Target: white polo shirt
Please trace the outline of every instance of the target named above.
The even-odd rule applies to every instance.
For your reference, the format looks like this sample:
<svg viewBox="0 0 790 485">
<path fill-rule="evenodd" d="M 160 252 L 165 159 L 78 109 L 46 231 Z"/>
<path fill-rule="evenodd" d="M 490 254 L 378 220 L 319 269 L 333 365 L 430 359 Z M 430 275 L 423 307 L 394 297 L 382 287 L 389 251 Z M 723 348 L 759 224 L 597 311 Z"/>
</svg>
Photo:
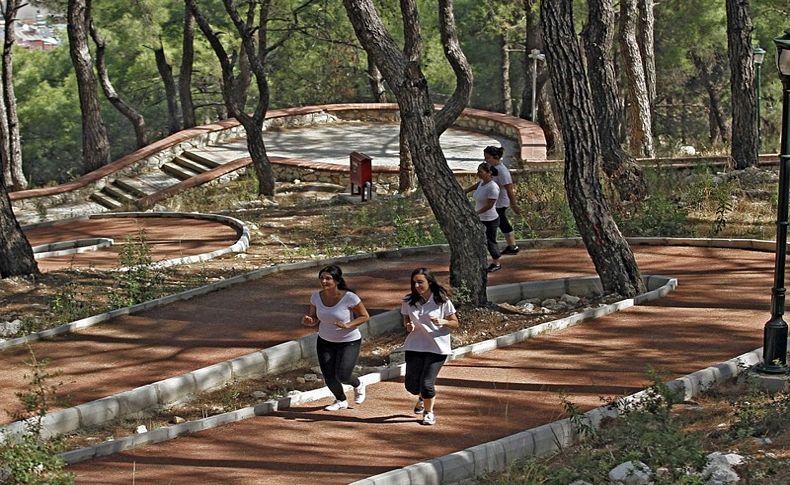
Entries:
<svg viewBox="0 0 790 485">
<path fill-rule="evenodd" d="M 431 318 L 445 319 L 456 312 L 452 302 L 447 300 L 439 306 L 432 297 L 424 304 L 410 305 L 407 300 L 402 303 L 401 310 L 401 315 L 408 315 L 411 321 L 415 324 L 415 328 L 407 337 L 404 344 L 404 350 L 435 353 L 436 354 L 447 355 L 451 353 L 451 329 L 445 326 L 437 326 L 432 323 Z"/>
<path fill-rule="evenodd" d="M 500 191 L 499 187 L 495 181 L 493 180 L 485 184 L 481 181 L 478 185 L 473 194 L 475 202 L 475 210 L 478 211 L 488 203 L 490 199 L 498 199 Z M 499 217 L 496 211 L 496 203 L 490 209 L 477 215 L 481 221 L 493 221 Z"/>
</svg>

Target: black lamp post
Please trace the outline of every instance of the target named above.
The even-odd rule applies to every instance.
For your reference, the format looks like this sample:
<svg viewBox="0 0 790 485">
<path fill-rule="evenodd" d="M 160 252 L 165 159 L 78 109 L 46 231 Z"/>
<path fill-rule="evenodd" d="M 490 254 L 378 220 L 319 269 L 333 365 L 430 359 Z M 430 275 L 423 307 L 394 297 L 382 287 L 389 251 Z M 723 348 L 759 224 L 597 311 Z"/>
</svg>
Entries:
<svg viewBox="0 0 790 485">
<path fill-rule="evenodd" d="M 755 80 L 756 88 L 756 95 L 757 133 L 758 155 L 761 147 L 761 115 L 760 117 L 761 109 L 761 68 L 766 52 L 765 50 L 758 46 L 753 49 L 753 63 L 756 68 L 756 76 Z"/>
<path fill-rule="evenodd" d="M 790 29 L 786 29 L 784 35 L 774 39 L 777 49 L 777 66 L 783 85 L 783 103 L 782 128 L 780 145 L 780 175 L 777 214 L 777 227 L 774 281 L 772 292 L 772 318 L 765 324 L 764 333 L 763 362 L 757 366 L 757 371 L 772 374 L 786 373 L 788 369 L 786 364 L 788 325 L 783 319 L 786 290 L 784 286 L 785 267 L 787 247 L 788 206 L 790 183 L 790 132 Z"/>
</svg>

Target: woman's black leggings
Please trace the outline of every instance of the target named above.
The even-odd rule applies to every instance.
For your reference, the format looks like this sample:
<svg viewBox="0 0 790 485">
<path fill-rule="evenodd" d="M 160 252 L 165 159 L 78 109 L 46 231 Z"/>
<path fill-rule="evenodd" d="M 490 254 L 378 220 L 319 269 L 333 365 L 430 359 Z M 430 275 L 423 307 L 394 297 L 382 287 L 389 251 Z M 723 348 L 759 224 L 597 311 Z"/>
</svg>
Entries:
<svg viewBox="0 0 790 485">
<path fill-rule="evenodd" d="M 503 207 L 499 208 L 496 208 L 496 212 L 498 213 L 499 217 L 499 227 L 503 234 L 508 234 L 513 232 L 513 228 L 510 222 L 507 217 L 506 213 L 509 207 Z"/>
<path fill-rule="evenodd" d="M 408 392 L 414 395 L 418 395 L 425 399 L 431 399 L 435 397 L 435 381 L 440 370 L 446 360 L 447 356 L 445 355 L 427 352 L 407 351 L 405 353 L 406 368 L 405 379 L 405 387 Z"/>
<path fill-rule="evenodd" d="M 481 221 L 485 228 L 486 240 L 487 248 L 489 253 L 493 259 L 498 259 L 501 255 L 496 239 L 497 234 L 497 230 L 499 226 L 499 218 L 491 221 Z"/>
<path fill-rule="evenodd" d="M 361 384 L 358 377 L 351 375 L 357 362 L 361 345 L 361 339 L 349 342 L 331 342 L 323 339 L 319 336 L 317 340 L 317 351 L 320 368 L 326 384 L 337 400 L 346 401 L 346 396 L 342 384 L 349 384 L 356 388 Z"/>
</svg>

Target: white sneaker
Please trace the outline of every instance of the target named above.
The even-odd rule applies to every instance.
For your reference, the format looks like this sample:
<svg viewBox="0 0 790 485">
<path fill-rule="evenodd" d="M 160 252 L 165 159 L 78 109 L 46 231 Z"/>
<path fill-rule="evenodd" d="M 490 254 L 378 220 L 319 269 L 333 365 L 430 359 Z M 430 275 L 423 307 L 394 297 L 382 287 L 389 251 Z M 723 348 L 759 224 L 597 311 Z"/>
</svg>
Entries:
<svg viewBox="0 0 790 485">
<path fill-rule="evenodd" d="M 349 408 L 348 407 L 348 403 L 346 400 L 340 401 L 341 400 L 336 400 L 333 404 L 326 406 L 324 409 L 328 411 L 336 411 Z"/>
<path fill-rule="evenodd" d="M 436 421 L 436 420 L 435 416 L 433 412 L 426 412 L 424 415 L 422 422 L 423 425 L 434 425 Z"/>
<path fill-rule="evenodd" d="M 355 397 L 355 401 L 354 399 L 355 404 L 361 404 L 365 401 L 366 397 L 366 388 L 364 383 L 360 382 L 360 385 L 354 389 Z"/>
</svg>

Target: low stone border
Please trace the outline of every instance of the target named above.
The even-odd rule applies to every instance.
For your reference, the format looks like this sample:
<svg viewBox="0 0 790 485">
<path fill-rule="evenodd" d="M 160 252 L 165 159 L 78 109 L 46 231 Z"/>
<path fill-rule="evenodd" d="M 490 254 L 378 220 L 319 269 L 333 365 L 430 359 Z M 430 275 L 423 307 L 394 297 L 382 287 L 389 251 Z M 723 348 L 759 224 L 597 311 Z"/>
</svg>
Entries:
<svg viewBox="0 0 790 485">
<path fill-rule="evenodd" d="M 223 283 L 234 279 L 224 281 L 182 292 L 134 305 L 113 310 L 81 319 L 52 328 L 9 340 L 0 341 L 0 351 L 21 345 L 52 338 L 86 328 L 116 317 L 140 312 L 176 301 L 187 299 L 229 286 Z M 66 220 L 54 221 L 51 225 L 57 225 L 80 220 L 107 218 L 150 218 L 155 217 L 188 218 L 207 220 L 213 220 L 233 227 L 240 233 L 240 237 L 233 245 L 210 252 L 158 262 L 151 266 L 160 268 L 209 260 L 225 254 L 236 252 L 245 252 L 250 244 L 250 230 L 243 221 L 232 217 L 213 214 L 187 213 L 149 213 L 143 212 L 137 213 L 115 213 L 99 214 Z M 36 227 L 50 225 L 50 223 L 38 223 Z M 129 270 L 126 267 L 117 269 L 120 271 Z"/>
<path fill-rule="evenodd" d="M 69 409 L 47 415 L 43 422 L 45 436 L 61 434 L 121 417 L 125 406 L 130 412 L 143 411 L 129 408 L 131 402 L 151 408 L 173 403 L 199 392 L 218 387 L 235 378 L 286 370 L 301 362 L 316 362 L 315 342 L 317 333 L 295 341 L 291 341 L 228 361 L 113 396 L 77 406 L 75 413 Z M 165 441 L 186 434 L 273 412 L 297 404 L 315 401 L 331 395 L 327 387 L 318 389 L 203 419 L 141 433 L 62 454 L 67 463 L 74 463 L 125 450 L 141 444 Z M 515 344 L 542 334 L 568 328 L 586 320 L 593 319 L 660 298 L 677 287 L 677 279 L 661 276 L 646 276 L 645 281 L 649 291 L 635 298 L 627 299 L 498 337 L 454 349 L 448 360 L 453 360 L 472 354 L 476 354 Z M 599 277 L 580 277 L 546 281 L 516 283 L 490 287 L 488 297 L 494 302 L 517 301 L 529 298 L 557 296 L 570 291 L 577 295 L 601 294 L 601 286 Z M 401 327 L 401 316 L 397 309 L 374 316 L 367 324 L 360 327 L 364 338 L 376 336 Z M 405 364 L 400 364 L 360 377 L 366 385 L 402 376 L 405 371 Z M 165 396 L 170 402 L 152 402 L 155 396 Z M 130 394 L 139 395 L 136 400 Z"/>
<path fill-rule="evenodd" d="M 61 241 L 32 247 L 34 255 L 34 259 L 38 260 L 53 257 L 95 251 L 108 247 L 111 247 L 114 243 L 114 239 L 98 237 L 100 238 L 93 238 L 65 241 Z"/>
<path fill-rule="evenodd" d="M 575 443 L 579 438 L 573 427 L 570 417 L 440 457 L 418 463 L 353 482 L 352 485 L 458 484 L 468 483 L 473 478 L 487 473 L 505 470 L 508 465 L 521 458 L 529 456 L 545 456 Z M 762 361 L 762 347 L 729 360 L 674 380 L 668 383 L 671 389 L 681 391 L 687 400 L 707 389 L 719 385 L 740 374 L 744 368 L 750 367 Z M 618 408 L 605 405 L 583 413 L 592 426 L 598 428 L 604 417 L 618 417 Z M 618 404 L 637 405 L 648 397 L 644 390 L 618 400 Z"/>
</svg>

